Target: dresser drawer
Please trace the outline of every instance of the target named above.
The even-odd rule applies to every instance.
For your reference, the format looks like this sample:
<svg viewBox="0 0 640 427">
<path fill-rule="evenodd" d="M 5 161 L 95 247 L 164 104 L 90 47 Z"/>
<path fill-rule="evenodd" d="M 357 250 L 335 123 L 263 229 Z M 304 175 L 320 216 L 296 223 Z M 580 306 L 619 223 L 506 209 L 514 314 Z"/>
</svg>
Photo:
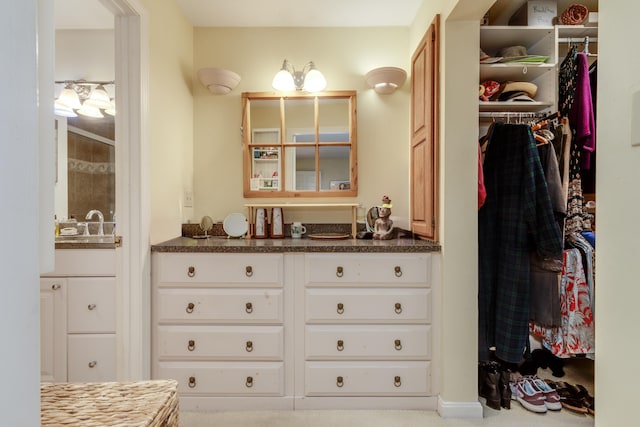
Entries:
<svg viewBox="0 0 640 427">
<path fill-rule="evenodd" d="M 67 341 L 68 345 L 67 364 L 68 382 L 93 382 L 116 381 L 116 338 L 115 334 L 79 334 L 77 335 L 68 335 Z"/>
<path fill-rule="evenodd" d="M 387 254 L 337 254 L 315 254 L 306 256 L 306 283 L 314 285 L 356 284 L 360 283 L 368 285 L 381 284 L 385 285 L 400 284 L 415 284 L 421 286 L 428 286 L 430 277 L 431 255 L 427 254 L 391 255 Z"/>
<path fill-rule="evenodd" d="M 306 321 L 311 323 L 334 322 L 373 323 L 388 323 L 392 322 L 405 323 L 430 323 L 431 317 L 431 289 L 350 289 L 312 288 L 306 290 Z"/>
<path fill-rule="evenodd" d="M 116 278 L 87 278 L 68 278 L 67 298 L 68 308 L 68 333 L 114 333 L 116 325 Z"/>
<path fill-rule="evenodd" d="M 178 391 L 179 395 L 234 396 L 284 396 L 284 364 L 280 362 L 196 362 L 188 363 L 160 362 L 158 368 L 156 378 L 168 378 L 175 379 L 179 382 Z"/>
<path fill-rule="evenodd" d="M 156 304 L 158 321 L 162 323 L 180 322 L 184 323 L 195 322 L 203 322 L 236 323 L 241 322 L 282 323 L 283 315 L 283 289 L 170 289 L 164 288 L 157 290 Z"/>
<path fill-rule="evenodd" d="M 306 327 L 306 339 L 305 343 L 307 360 L 347 359 L 370 360 L 389 360 L 393 359 L 414 360 L 429 360 L 431 356 L 431 325 L 382 325 L 376 326 L 338 325 L 311 325 Z"/>
<path fill-rule="evenodd" d="M 230 284 L 238 283 L 265 286 L 282 286 L 283 276 L 283 254 L 215 254 L 193 253 L 181 253 L 175 254 L 159 253 L 154 260 L 156 264 L 155 273 L 159 276 L 155 279 L 162 286 L 167 283 L 189 283 Z"/>
<path fill-rule="evenodd" d="M 334 396 L 338 395 L 351 396 L 424 396 L 430 393 L 430 384 L 431 378 L 429 362 L 306 362 L 305 369 L 305 395 L 310 396 Z"/>
<path fill-rule="evenodd" d="M 238 360 L 272 360 L 277 361 L 283 359 L 284 328 L 280 326 L 158 326 L 156 344 L 159 360 L 208 360 L 215 359 Z"/>
</svg>

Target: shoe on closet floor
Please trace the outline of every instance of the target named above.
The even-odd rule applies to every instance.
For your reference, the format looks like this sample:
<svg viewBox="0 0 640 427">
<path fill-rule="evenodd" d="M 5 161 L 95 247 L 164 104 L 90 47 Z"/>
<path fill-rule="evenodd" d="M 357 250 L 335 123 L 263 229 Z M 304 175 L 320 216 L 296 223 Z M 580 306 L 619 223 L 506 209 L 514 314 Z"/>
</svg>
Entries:
<svg viewBox="0 0 640 427">
<path fill-rule="evenodd" d="M 528 380 L 536 391 L 542 392 L 545 398 L 545 405 L 548 410 L 556 411 L 562 409 L 561 399 L 556 390 L 550 387 L 548 383 L 537 377 L 532 377 L 528 379 Z"/>
<path fill-rule="evenodd" d="M 538 413 L 543 413 L 547 412 L 547 407 L 545 403 L 546 399 L 544 393 L 535 389 L 530 382 L 523 378 L 523 379 L 515 383 L 512 390 L 517 401 L 527 410 Z"/>
</svg>

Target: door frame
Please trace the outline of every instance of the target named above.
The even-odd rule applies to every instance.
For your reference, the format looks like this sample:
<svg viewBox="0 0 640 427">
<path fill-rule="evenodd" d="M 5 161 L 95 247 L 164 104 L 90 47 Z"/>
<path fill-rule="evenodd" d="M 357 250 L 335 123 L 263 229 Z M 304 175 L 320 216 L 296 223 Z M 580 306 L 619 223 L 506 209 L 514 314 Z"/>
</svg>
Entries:
<svg viewBox="0 0 640 427">
<path fill-rule="evenodd" d="M 148 126 L 148 66 L 149 60 L 147 11 L 139 0 L 99 0 L 114 15 L 115 59 L 115 70 L 117 109 L 115 132 L 116 138 L 116 212 L 117 234 L 122 236 L 122 244 L 118 251 L 118 287 L 117 302 L 118 312 L 116 330 L 118 338 L 117 353 L 118 380 L 137 380 L 150 378 L 150 215 L 150 180 Z"/>
</svg>

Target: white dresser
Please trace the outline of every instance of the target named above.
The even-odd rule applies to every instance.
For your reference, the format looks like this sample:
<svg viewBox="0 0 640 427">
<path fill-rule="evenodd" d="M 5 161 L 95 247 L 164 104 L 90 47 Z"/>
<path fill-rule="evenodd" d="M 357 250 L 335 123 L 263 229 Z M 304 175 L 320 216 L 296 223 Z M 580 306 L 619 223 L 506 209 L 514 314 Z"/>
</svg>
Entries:
<svg viewBox="0 0 640 427">
<path fill-rule="evenodd" d="M 152 378 L 178 379 L 182 408 L 189 410 L 365 408 L 388 408 L 435 409 L 437 389 L 433 384 L 432 253 L 210 253 L 152 252 Z"/>
<path fill-rule="evenodd" d="M 239 254 L 155 253 L 152 260 L 152 320 L 152 377 L 178 379 L 182 407 L 192 410 L 246 408 L 247 399 L 252 399 L 257 407 L 291 409 L 293 405 L 291 397 L 292 387 L 287 385 L 286 366 L 293 367 L 292 353 L 285 350 L 285 313 L 291 310 L 291 301 L 288 310 L 284 286 L 284 256 L 280 254 Z"/>
</svg>

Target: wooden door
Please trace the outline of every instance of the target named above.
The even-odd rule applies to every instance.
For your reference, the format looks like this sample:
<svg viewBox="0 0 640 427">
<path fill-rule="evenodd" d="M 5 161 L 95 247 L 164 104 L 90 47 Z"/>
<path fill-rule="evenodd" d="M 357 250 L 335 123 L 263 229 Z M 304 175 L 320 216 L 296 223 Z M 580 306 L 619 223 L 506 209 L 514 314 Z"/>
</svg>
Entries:
<svg viewBox="0 0 640 427">
<path fill-rule="evenodd" d="M 439 56 L 439 14 L 432 22 L 412 57 L 412 111 L 411 152 L 411 230 L 419 236 L 434 240 L 438 240 L 438 226 L 437 215 L 438 211 L 439 161 Z"/>
</svg>

